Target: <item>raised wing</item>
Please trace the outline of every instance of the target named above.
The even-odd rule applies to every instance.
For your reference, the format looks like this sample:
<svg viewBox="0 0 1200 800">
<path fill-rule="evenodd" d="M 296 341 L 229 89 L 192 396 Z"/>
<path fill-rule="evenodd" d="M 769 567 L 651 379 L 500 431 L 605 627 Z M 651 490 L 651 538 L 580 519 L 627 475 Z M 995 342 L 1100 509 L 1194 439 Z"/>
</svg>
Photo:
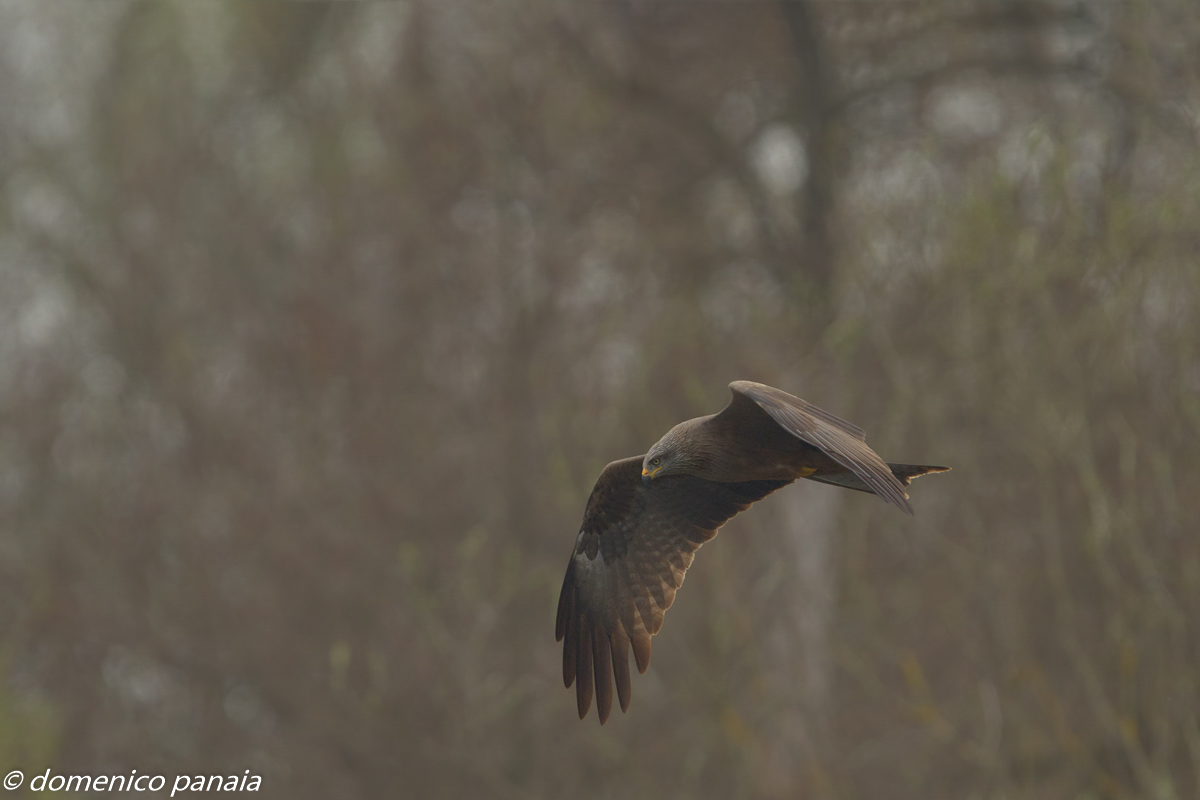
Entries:
<svg viewBox="0 0 1200 800">
<path fill-rule="evenodd" d="M 590 708 L 594 688 L 601 725 L 611 712 L 614 678 L 621 709 L 627 710 L 631 695 L 628 653 L 631 642 L 638 670 L 644 674 L 650 661 L 651 637 L 657 633 L 698 547 L 715 536 L 718 527 L 754 502 L 788 483 L 784 480 L 718 483 L 687 476 L 663 477 L 646 486 L 641 482 L 642 455 L 609 464 L 602 472 L 592 492 L 561 591 L 556 620 L 556 639 L 563 642 L 563 680 L 568 688 L 576 681 L 577 706 L 581 720 Z"/>
<path fill-rule="evenodd" d="M 862 429 L 799 398 L 769 386 L 746 381 L 737 381 L 729 384 L 735 399 L 730 409 L 735 409 L 740 400 L 748 399 L 768 414 L 776 423 L 795 436 L 819 449 L 855 475 L 873 492 L 912 516 L 913 512 L 902 483 L 883 460 L 865 443 L 865 435 Z"/>
</svg>

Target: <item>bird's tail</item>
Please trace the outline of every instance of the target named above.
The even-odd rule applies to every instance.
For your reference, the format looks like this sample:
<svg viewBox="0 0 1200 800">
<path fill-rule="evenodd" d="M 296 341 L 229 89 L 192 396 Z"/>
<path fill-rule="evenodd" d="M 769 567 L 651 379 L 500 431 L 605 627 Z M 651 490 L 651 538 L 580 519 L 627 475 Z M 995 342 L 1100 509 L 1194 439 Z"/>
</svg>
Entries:
<svg viewBox="0 0 1200 800">
<path fill-rule="evenodd" d="M 913 479 L 928 474 L 949 471 L 950 467 L 888 463 L 887 465 L 894 475 L 904 486 L 908 486 Z M 853 472 L 846 471 L 841 473 L 812 476 L 808 479 L 854 490 L 871 493 L 875 491 Z"/>
</svg>

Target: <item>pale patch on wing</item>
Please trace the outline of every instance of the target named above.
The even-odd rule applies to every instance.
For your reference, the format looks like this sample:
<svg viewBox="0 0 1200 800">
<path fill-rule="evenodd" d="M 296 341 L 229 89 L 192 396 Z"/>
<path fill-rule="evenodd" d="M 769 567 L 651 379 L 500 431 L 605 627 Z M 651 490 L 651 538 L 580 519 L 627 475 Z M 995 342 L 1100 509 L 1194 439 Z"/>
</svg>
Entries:
<svg viewBox="0 0 1200 800">
<path fill-rule="evenodd" d="M 586 551 L 578 549 L 574 557 L 577 574 L 577 582 L 582 600 L 589 606 L 601 614 L 602 618 L 611 617 L 613 589 L 616 583 L 614 569 L 609 567 L 602 553 L 598 549 L 594 558 L 588 556 Z"/>
</svg>

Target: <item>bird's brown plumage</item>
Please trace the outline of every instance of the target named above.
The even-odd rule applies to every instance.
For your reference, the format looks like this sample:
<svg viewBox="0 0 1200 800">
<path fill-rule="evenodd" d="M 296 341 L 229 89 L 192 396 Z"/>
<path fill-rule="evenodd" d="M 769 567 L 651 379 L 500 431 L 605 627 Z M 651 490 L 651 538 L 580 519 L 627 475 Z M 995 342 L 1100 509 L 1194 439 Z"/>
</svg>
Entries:
<svg viewBox="0 0 1200 800">
<path fill-rule="evenodd" d="M 632 694 L 627 653 L 631 646 L 639 672 L 645 672 L 649 662 L 651 637 L 657 633 L 697 549 L 727 520 L 761 498 L 801 477 L 877 494 L 911 515 L 905 487 L 913 477 L 948 468 L 886 463 L 866 445 L 862 429 L 785 392 L 761 384 L 739 381 L 730 384 L 734 399 L 721 413 L 680 423 L 645 455 L 609 463 L 600 475 L 590 497 L 563 584 L 556 618 L 556 638 L 563 642 L 563 680 L 568 688 L 575 682 L 580 719 L 587 715 L 594 693 L 602 725 L 611 711 L 614 679 L 620 707 L 626 711 Z"/>
</svg>

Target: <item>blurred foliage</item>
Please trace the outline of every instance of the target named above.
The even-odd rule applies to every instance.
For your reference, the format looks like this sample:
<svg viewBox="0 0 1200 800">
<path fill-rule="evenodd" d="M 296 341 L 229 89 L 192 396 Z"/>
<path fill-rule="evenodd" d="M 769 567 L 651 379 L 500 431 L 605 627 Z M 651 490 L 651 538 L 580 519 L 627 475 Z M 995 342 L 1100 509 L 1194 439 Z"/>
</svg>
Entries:
<svg viewBox="0 0 1200 800">
<path fill-rule="evenodd" d="M 60 733 L 57 716 L 52 708 L 45 700 L 32 696 L 18 697 L 4 686 L 0 686 L 0 761 L 5 767 L 5 774 L 19 766 L 24 772 L 26 781 L 21 790 L 24 796 L 35 796 L 29 791 L 28 782 L 35 776 L 37 766 L 53 763 Z"/>
<path fill-rule="evenodd" d="M 620 3 L 29 3 L 0 5 L 0 156 L 7 166 L 0 220 L 0 586 L 7 682 L 0 689 L 0 760 L 33 775 L 52 760 L 56 773 L 263 774 L 265 794 L 282 797 L 445 797 L 1182 798 L 1200 795 L 1200 544 L 1193 533 L 1200 503 L 1200 270 L 1196 269 L 1200 26 L 1190 2 Z M 626 715 L 579 724 L 551 634 L 554 603 L 587 492 L 605 462 L 641 452 L 679 419 L 719 410 L 739 377 L 778 385 L 862 425 L 885 458 L 954 466 L 915 485 L 912 521 L 867 497 L 814 486 L 788 488 L 734 520 L 695 562 Z"/>
</svg>

